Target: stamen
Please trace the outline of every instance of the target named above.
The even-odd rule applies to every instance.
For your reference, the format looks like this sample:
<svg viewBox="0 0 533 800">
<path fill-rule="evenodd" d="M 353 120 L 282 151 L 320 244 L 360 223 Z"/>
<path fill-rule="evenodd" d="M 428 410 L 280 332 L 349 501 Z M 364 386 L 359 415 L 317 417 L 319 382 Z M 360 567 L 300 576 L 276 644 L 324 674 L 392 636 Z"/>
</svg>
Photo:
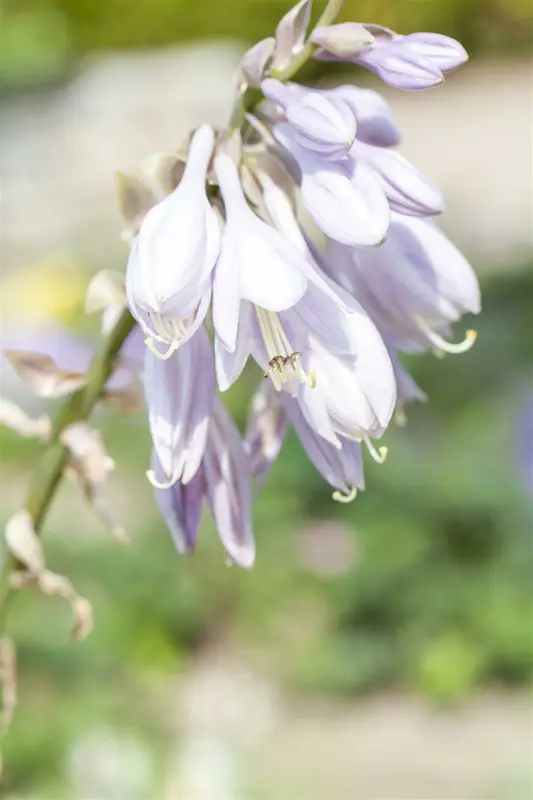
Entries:
<svg viewBox="0 0 533 800">
<path fill-rule="evenodd" d="M 456 354 L 464 353 L 471 349 L 477 338 L 477 331 L 472 329 L 467 330 L 463 341 L 457 343 L 449 342 L 439 334 L 433 330 L 422 320 L 418 317 L 417 321 L 419 326 L 428 337 L 431 342 L 441 351 L 445 353 Z"/>
<path fill-rule="evenodd" d="M 167 360 L 178 349 L 179 345 L 179 340 L 173 340 L 170 344 L 167 350 L 163 353 L 156 347 L 153 337 L 148 337 L 143 341 L 147 347 L 158 359 L 163 360 Z"/>
<path fill-rule="evenodd" d="M 156 477 L 155 473 L 153 469 L 146 470 L 146 475 L 149 481 L 154 488 L 163 489 L 168 489 L 172 487 L 176 483 L 176 479 L 171 479 L 166 482 L 160 482 Z"/>
<path fill-rule="evenodd" d="M 356 498 L 358 491 L 356 487 L 352 486 L 351 490 L 346 493 L 341 492 L 340 490 L 336 490 L 332 495 L 333 500 L 338 501 L 336 502 L 347 504 L 352 502 Z"/>
<path fill-rule="evenodd" d="M 385 462 L 388 452 L 388 448 L 385 446 L 381 446 L 377 451 L 368 437 L 365 437 L 364 440 L 366 446 L 372 458 L 379 464 L 383 464 Z"/>
<path fill-rule="evenodd" d="M 256 314 L 269 360 L 268 368 L 263 376 L 271 378 L 274 388 L 279 392 L 285 384 L 290 384 L 288 388 L 292 395 L 296 397 L 297 391 L 293 384 L 295 378 L 300 384 L 306 384 L 312 388 L 316 385 L 316 376 L 314 372 L 306 373 L 299 362 L 303 354 L 299 352 L 294 352 L 283 329 L 277 314 L 256 306 Z"/>
</svg>

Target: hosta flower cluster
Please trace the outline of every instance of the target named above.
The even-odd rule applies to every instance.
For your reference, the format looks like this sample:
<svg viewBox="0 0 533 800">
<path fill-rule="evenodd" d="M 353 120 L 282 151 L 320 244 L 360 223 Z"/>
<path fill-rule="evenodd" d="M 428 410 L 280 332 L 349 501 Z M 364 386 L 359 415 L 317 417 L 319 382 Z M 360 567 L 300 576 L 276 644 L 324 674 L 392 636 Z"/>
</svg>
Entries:
<svg viewBox="0 0 533 800">
<path fill-rule="evenodd" d="M 456 41 L 436 34 L 399 35 L 378 26 L 348 23 L 318 27 L 306 38 L 310 2 L 302 1 L 281 20 L 276 37 L 256 44 L 243 58 L 238 89 L 243 107 L 239 124 L 218 132 L 206 124 L 195 130 L 180 158 L 159 159 L 135 189 L 151 202 L 137 214 L 126 278 L 127 301 L 145 339 L 144 384 L 154 454 L 148 476 L 180 553 L 194 550 L 202 500 L 206 497 L 228 555 L 235 563 L 248 567 L 255 561 L 252 528 L 252 481 L 263 477 L 280 451 L 286 431 L 292 424 L 308 455 L 340 501 L 351 500 L 364 485 L 362 449 L 381 462 L 387 449 L 373 444 L 407 402 L 425 397 L 400 363 L 400 352 L 463 352 L 476 338 L 471 330 L 459 344 L 448 341 L 452 326 L 465 312 L 479 312 L 479 287 L 469 263 L 439 229 L 435 219 L 444 208 L 440 191 L 395 149 L 401 135 L 387 102 L 376 92 L 349 84 L 321 91 L 284 79 L 286 68 L 307 47 L 317 58 L 353 62 L 374 72 L 390 85 L 405 89 L 424 89 L 441 83 L 444 74 L 466 60 L 466 53 Z M 225 409 L 219 395 L 235 383 L 250 359 L 259 366 L 258 389 L 251 401 L 249 425 L 243 438 Z M 176 187 L 156 203 L 165 177 Z M 261 92 L 247 110 L 245 101 L 250 87 Z"/>
<path fill-rule="evenodd" d="M 178 153 L 151 157 L 135 175 L 120 175 L 121 203 L 129 225 L 123 236 L 131 245 L 123 296 L 117 277 L 101 274 L 92 282 L 87 310 L 104 310 L 104 333 L 112 330 L 126 300 L 136 325 L 120 353 L 122 363 L 139 362 L 153 451 L 147 474 L 179 552 L 194 550 L 202 505 L 206 498 L 230 561 L 249 568 L 255 559 L 252 519 L 253 484 L 261 480 L 279 454 L 287 430 L 292 425 L 312 463 L 332 487 L 334 499 L 347 503 L 364 487 L 363 455 L 382 462 L 388 449 L 378 445 L 392 419 L 401 419 L 405 404 L 426 397 L 401 364 L 401 353 L 460 353 L 471 347 L 476 335 L 469 329 L 459 343 L 450 340 L 453 325 L 465 314 L 480 311 L 479 285 L 469 263 L 440 230 L 436 220 L 444 205 L 439 189 L 396 150 L 401 135 L 388 103 L 376 91 L 349 84 L 319 90 L 294 82 L 299 68 L 309 58 L 341 61 L 370 70 L 394 88 L 414 91 L 436 86 L 468 57 L 459 43 L 439 34 L 419 33 L 401 35 L 380 26 L 333 22 L 330 1 L 317 27 L 309 30 L 310 0 L 301 0 L 279 23 L 275 36 L 257 43 L 244 56 L 238 74 L 234 109 L 227 130 L 215 130 L 206 123 L 193 132 Z M 249 362 L 257 364 L 258 388 L 250 401 L 249 428 L 241 435 L 221 400 L 223 393 L 236 382 Z M 126 395 L 118 371 L 105 386 L 106 399 L 123 402 Z M 83 385 L 83 374 L 60 375 L 63 384 Z M 99 498 L 101 481 L 84 482 L 86 493 Z M 27 357 L 18 361 L 27 374 L 35 364 Z M 47 366 L 46 387 L 59 379 Z"/>
</svg>

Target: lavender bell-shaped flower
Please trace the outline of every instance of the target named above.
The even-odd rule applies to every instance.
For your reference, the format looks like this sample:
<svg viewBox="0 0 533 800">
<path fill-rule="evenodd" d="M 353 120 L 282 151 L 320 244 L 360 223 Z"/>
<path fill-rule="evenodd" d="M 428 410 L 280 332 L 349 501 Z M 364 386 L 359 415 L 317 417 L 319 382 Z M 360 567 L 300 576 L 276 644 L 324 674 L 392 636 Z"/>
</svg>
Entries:
<svg viewBox="0 0 533 800">
<path fill-rule="evenodd" d="M 295 139 L 289 123 L 280 123 L 273 128 L 274 135 L 278 142 L 293 158 L 299 168 L 302 201 L 318 227 L 329 237 L 343 244 L 369 246 L 379 244 L 385 237 L 390 221 L 390 211 L 388 202 L 377 175 L 365 163 L 349 161 L 333 162 L 322 159 L 319 155 L 301 147 Z"/>
<path fill-rule="evenodd" d="M 358 443 L 344 437 L 340 436 L 340 447 L 335 446 L 316 433 L 306 420 L 298 403 L 291 397 L 284 395 L 282 401 L 285 410 L 309 458 L 317 470 L 334 488 L 333 499 L 344 503 L 351 502 L 356 496 L 359 489 L 365 489 L 365 484 L 361 448 Z M 382 449 L 380 459 L 386 451 Z"/>
<path fill-rule="evenodd" d="M 127 268 L 126 287 L 130 310 L 147 336 L 146 343 L 158 358 L 167 358 L 198 329 L 206 315 L 210 300 L 212 270 L 218 254 L 220 242 L 220 231 L 217 219 L 207 200 L 205 185 L 206 173 L 214 145 L 214 133 L 207 124 L 197 130 L 191 141 L 188 160 L 181 182 L 171 194 L 151 209 L 146 215 L 133 245 Z M 155 345 L 154 341 L 165 343 L 169 348 L 162 354 Z"/>
<path fill-rule="evenodd" d="M 358 302 L 327 280 L 311 257 L 287 197 L 281 189 L 262 177 L 264 188 L 263 200 L 271 221 L 306 260 L 309 279 L 308 289 L 303 298 L 292 308 L 277 314 L 268 314 L 259 308 L 241 310 L 238 341 L 233 360 L 228 353 L 222 360 L 223 348 L 217 352 L 217 374 L 225 389 L 236 378 L 250 351 L 277 391 L 285 390 L 296 397 L 308 422 L 316 432 L 337 447 L 341 446 L 338 434 L 357 441 L 381 436 L 391 418 L 395 403 L 395 381 L 388 353 L 375 326 Z M 369 442 L 369 449 L 376 455 Z"/>
<path fill-rule="evenodd" d="M 170 487 L 178 481 L 186 485 L 196 473 L 204 453 L 215 393 L 215 382 L 212 350 L 205 330 L 201 329 L 168 360 L 158 359 L 148 348 L 145 353 L 144 383 L 149 424 L 155 453 L 160 468 L 157 472 L 151 469 L 147 474 L 152 484 L 162 489 Z"/>
<path fill-rule="evenodd" d="M 213 320 L 216 334 L 226 349 L 231 352 L 236 350 L 240 307 L 241 301 L 250 301 L 268 312 L 278 312 L 292 306 L 301 299 L 307 287 L 305 272 L 307 266 L 294 247 L 275 230 L 257 217 L 248 205 L 243 193 L 236 168 L 229 156 L 220 153 L 215 160 L 215 171 L 224 201 L 227 220 L 213 282 Z"/>
<path fill-rule="evenodd" d="M 279 452 L 288 428 L 292 424 L 309 458 L 316 468 L 335 489 L 334 498 L 341 502 L 348 502 L 354 499 L 358 489 L 364 489 L 364 477 L 360 445 L 341 437 L 341 447 L 336 447 L 319 435 L 307 422 L 297 401 L 285 393 L 277 394 L 271 384 L 262 384 L 256 392 L 252 401 L 252 410 L 248 423 L 246 441 L 254 476 L 263 479 Z"/>
<path fill-rule="evenodd" d="M 328 247 L 330 262 L 335 264 L 334 276 L 346 290 L 357 294 L 381 331 L 394 346 L 403 349 L 429 348 L 451 353 L 464 352 L 472 346 L 476 337 L 475 331 L 467 331 L 465 340 L 457 345 L 449 342 L 441 335 L 465 313 L 480 313 L 480 293 L 476 276 L 467 260 L 431 220 L 393 214 L 389 235 L 381 247 L 368 250 L 357 248 L 344 248 L 331 240 Z"/>
<path fill-rule="evenodd" d="M 244 444 L 236 427 L 219 400 L 214 401 L 203 458 L 198 470 L 188 483 L 177 482 L 169 488 L 161 488 L 156 484 L 156 500 L 168 526 L 177 549 L 182 554 L 191 553 L 195 548 L 203 497 L 207 498 L 221 540 L 231 560 L 240 566 L 248 568 L 254 564 L 255 552 L 251 516 L 252 497 L 251 490 L 251 468 Z M 154 450 L 151 467 L 158 482 L 163 475 L 161 467 Z"/>
</svg>

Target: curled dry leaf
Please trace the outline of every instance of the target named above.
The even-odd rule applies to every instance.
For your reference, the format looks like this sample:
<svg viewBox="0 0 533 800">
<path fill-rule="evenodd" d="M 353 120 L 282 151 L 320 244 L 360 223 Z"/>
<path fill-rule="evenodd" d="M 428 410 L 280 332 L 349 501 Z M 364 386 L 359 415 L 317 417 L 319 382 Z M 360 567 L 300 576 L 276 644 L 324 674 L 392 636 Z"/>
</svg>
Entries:
<svg viewBox="0 0 533 800">
<path fill-rule="evenodd" d="M 158 201 L 162 199 L 172 192 L 180 183 L 183 175 L 187 159 L 188 141 L 182 145 L 179 153 L 173 154 L 156 154 L 143 161 L 140 167 L 140 172 L 143 178 L 148 184 Z"/>
<path fill-rule="evenodd" d="M 70 394 L 84 386 L 86 379 L 86 374 L 62 369 L 57 366 L 55 362 L 50 356 L 43 354 L 17 350 L 5 350 L 4 353 L 13 368 L 35 395 L 45 398 L 55 398 Z"/>
<path fill-rule="evenodd" d="M 17 684 L 16 655 L 15 646 L 12 640 L 3 636 L 0 640 L 0 683 L 2 687 L 2 703 L 0 717 L 0 734 L 5 735 L 10 727 L 17 701 Z M 1 761 L 0 763 L 0 773 L 1 771 Z"/>
<path fill-rule="evenodd" d="M 21 571 L 14 571 L 10 577 L 10 585 L 20 589 L 30 586 L 35 586 L 48 595 L 57 595 L 69 601 L 74 612 L 75 622 L 72 634 L 74 638 L 80 639 L 85 637 L 92 628 L 92 616 L 90 602 L 79 595 L 74 588 L 73 584 L 64 576 L 53 573 L 47 570 L 42 545 L 35 531 L 32 518 L 27 510 L 21 510 L 11 517 L 6 526 L 5 534 L 6 542 L 11 553 L 26 568 Z"/>
<path fill-rule="evenodd" d="M 78 472 L 90 483 L 104 483 L 108 475 L 114 468 L 114 461 L 107 455 L 100 433 L 86 422 L 77 422 L 67 427 L 60 435 L 60 441 L 69 449 L 72 467 Z"/>
<path fill-rule="evenodd" d="M 29 417 L 20 407 L 8 400 L 0 397 L 0 425 L 7 427 L 24 437 L 37 437 L 45 441 L 50 441 L 52 430 L 52 426 L 50 418 L 44 415 L 36 418 Z"/>
<path fill-rule="evenodd" d="M 282 70 L 288 65 L 292 58 L 298 54 L 304 47 L 306 34 L 309 24 L 311 9 L 311 0 L 301 0 L 284 15 L 277 26 L 276 33 L 276 47 L 273 62 L 273 68 L 277 70 Z"/>
<path fill-rule="evenodd" d="M 104 488 L 108 474 L 114 469 L 114 461 L 107 455 L 100 433 L 85 422 L 80 422 L 70 426 L 60 435 L 60 440 L 70 451 L 70 463 L 66 473 L 78 482 L 86 499 L 95 513 L 110 529 L 114 537 L 123 545 L 129 545 L 129 539 L 123 527 L 116 519 L 108 507 L 105 497 Z"/>
<path fill-rule="evenodd" d="M 5 530 L 5 540 L 10 551 L 32 574 L 39 575 L 45 570 L 45 559 L 42 545 L 35 532 L 32 518 L 28 511 L 24 509 L 14 514 L 8 521 Z"/>
<path fill-rule="evenodd" d="M 74 616 L 74 623 L 71 633 L 72 639 L 83 640 L 92 630 L 93 626 L 92 607 L 89 601 L 78 594 L 70 580 L 64 576 L 46 570 L 38 576 L 28 571 L 18 571 L 11 574 L 10 584 L 13 588 L 22 589 L 32 587 L 38 588 L 44 595 L 61 597 L 70 603 Z"/>
<path fill-rule="evenodd" d="M 120 211 L 125 220 L 132 228 L 137 230 L 144 216 L 147 212 L 157 201 L 153 191 L 147 183 L 136 176 L 121 172 L 117 172 L 116 176 L 119 204 Z"/>
</svg>

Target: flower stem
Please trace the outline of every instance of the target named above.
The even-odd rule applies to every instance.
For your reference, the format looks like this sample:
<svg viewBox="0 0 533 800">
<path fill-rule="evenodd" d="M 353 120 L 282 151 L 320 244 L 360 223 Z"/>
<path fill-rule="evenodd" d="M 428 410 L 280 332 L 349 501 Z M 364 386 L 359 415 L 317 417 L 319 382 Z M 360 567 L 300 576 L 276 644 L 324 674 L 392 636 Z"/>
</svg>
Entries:
<svg viewBox="0 0 533 800">
<path fill-rule="evenodd" d="M 59 440 L 60 434 L 72 423 L 88 419 L 100 397 L 107 381 L 113 370 L 117 355 L 136 322 L 126 308 L 109 335 L 102 343 L 100 350 L 96 353 L 88 373 L 85 386 L 70 396 L 68 400 L 59 410 L 53 425 L 52 441 L 44 453 L 31 479 L 25 506 L 33 521 L 34 528 L 38 532 L 43 523 L 51 502 L 63 476 L 63 472 L 68 460 L 68 450 Z M 17 566 L 17 562 L 10 554 L 6 554 L 0 578 L 0 631 L 3 631 L 14 591 L 10 585 L 10 574 Z"/>
<path fill-rule="evenodd" d="M 245 91 L 237 97 L 232 110 L 229 127 L 237 130 L 242 126 L 246 114 L 261 101 L 262 95 L 259 89 L 248 86 Z M 270 71 L 267 77 L 274 78 L 282 82 L 287 82 L 292 78 L 302 69 L 312 56 L 318 46 L 309 40 L 304 47 L 283 70 L 275 69 Z M 316 27 L 326 26 L 334 23 L 345 0 L 330 0 L 317 22 Z"/>
</svg>

